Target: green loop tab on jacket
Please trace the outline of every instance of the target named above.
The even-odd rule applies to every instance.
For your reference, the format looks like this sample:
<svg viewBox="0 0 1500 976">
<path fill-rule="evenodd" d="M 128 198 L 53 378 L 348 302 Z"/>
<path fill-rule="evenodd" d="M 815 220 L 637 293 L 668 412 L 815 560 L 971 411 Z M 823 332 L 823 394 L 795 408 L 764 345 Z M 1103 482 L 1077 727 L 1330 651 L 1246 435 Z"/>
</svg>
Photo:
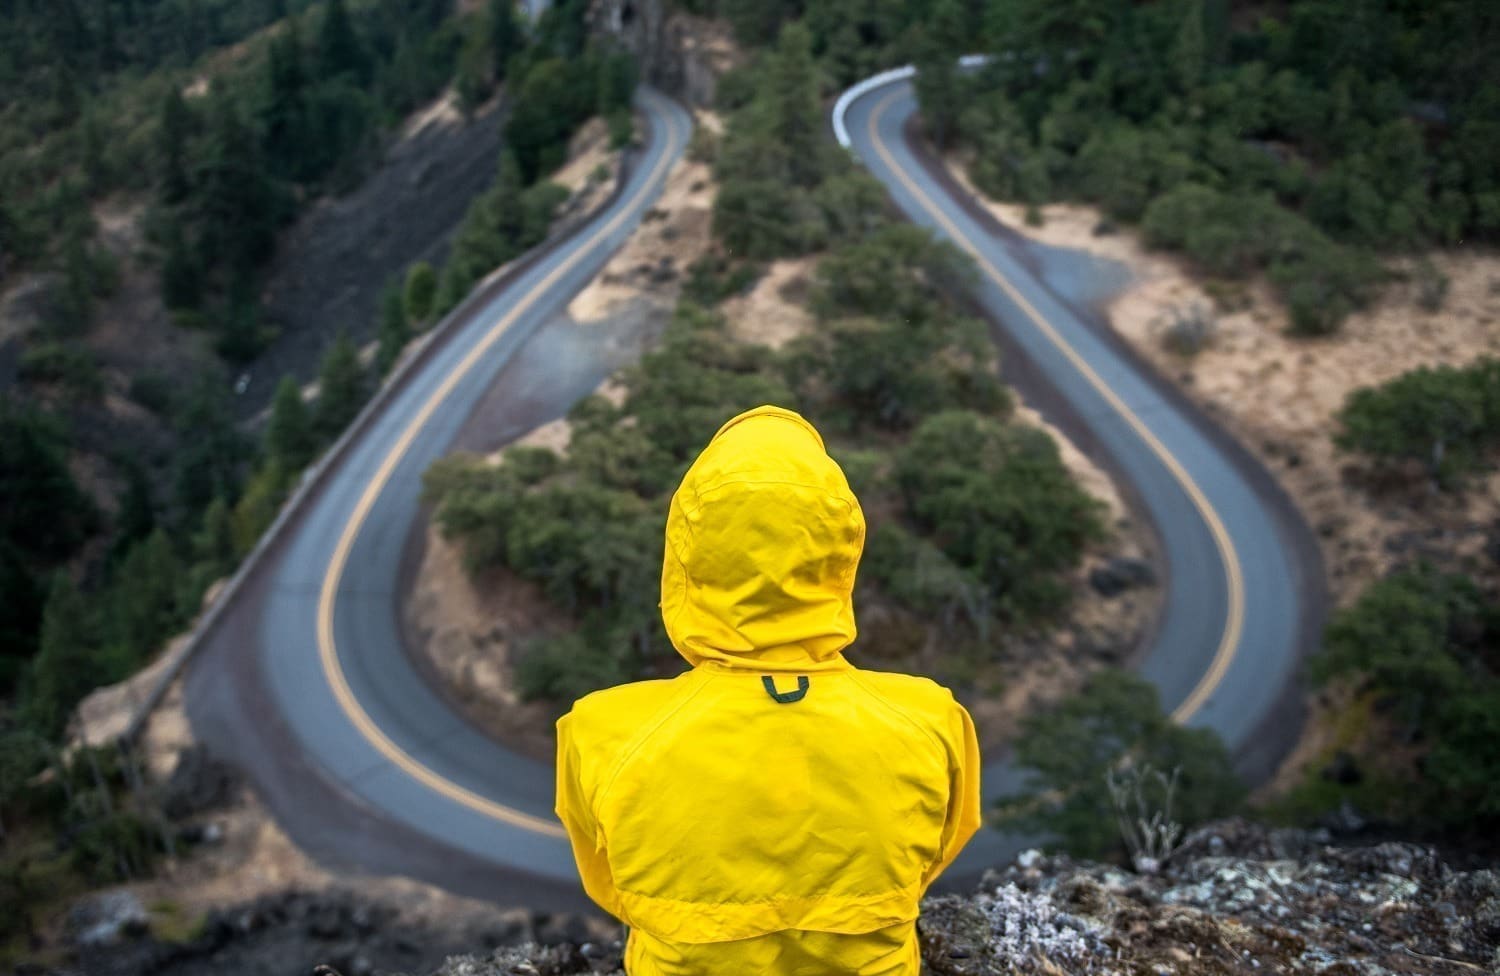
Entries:
<svg viewBox="0 0 1500 976">
<path fill-rule="evenodd" d="M 772 676 L 767 675 L 762 677 L 763 686 L 772 699 L 779 703 L 784 704 L 796 702 L 804 698 L 810 686 L 810 682 L 808 676 L 798 676 L 798 685 L 797 690 L 783 693 L 777 690 Z"/>
</svg>

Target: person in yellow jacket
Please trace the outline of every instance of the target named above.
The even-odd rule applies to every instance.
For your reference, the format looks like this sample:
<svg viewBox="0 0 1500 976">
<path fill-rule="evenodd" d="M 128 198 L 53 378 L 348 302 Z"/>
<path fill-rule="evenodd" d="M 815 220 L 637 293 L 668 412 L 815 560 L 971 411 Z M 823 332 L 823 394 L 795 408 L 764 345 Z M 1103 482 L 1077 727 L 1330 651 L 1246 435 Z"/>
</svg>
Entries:
<svg viewBox="0 0 1500 976">
<path fill-rule="evenodd" d="M 824 976 L 917 976 L 921 967 L 915 926 L 921 896 L 977 830 L 980 822 L 979 753 L 971 718 L 948 690 L 926 678 L 858 669 L 841 654 L 857 635 L 851 594 L 866 532 L 861 507 L 814 427 L 794 411 L 763 405 L 726 422 L 691 467 L 669 504 L 660 605 L 667 634 L 693 669 L 675 678 L 631 683 L 589 694 L 558 721 L 557 814 L 566 829 L 587 895 L 630 928 L 624 959 L 628 976 Z"/>
</svg>

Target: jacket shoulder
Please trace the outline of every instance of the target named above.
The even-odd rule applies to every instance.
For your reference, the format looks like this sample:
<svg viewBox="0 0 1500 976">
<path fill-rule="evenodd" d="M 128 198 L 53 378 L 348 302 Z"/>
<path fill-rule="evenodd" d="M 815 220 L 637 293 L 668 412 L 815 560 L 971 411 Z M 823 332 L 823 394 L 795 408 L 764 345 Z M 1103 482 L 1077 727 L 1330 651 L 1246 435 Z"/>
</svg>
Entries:
<svg viewBox="0 0 1500 976">
<path fill-rule="evenodd" d="M 688 673 L 673 679 L 657 679 L 624 684 L 596 691 L 577 700 L 572 709 L 558 721 L 560 730 L 566 724 L 574 740 L 582 744 L 619 741 L 629 737 L 651 721 L 653 716 L 680 692 Z"/>
<path fill-rule="evenodd" d="M 943 736 L 949 729 L 954 716 L 962 707 L 949 689 L 927 677 L 902 673 L 875 671 L 860 669 L 856 673 L 861 684 L 871 693 L 933 735 Z"/>
</svg>

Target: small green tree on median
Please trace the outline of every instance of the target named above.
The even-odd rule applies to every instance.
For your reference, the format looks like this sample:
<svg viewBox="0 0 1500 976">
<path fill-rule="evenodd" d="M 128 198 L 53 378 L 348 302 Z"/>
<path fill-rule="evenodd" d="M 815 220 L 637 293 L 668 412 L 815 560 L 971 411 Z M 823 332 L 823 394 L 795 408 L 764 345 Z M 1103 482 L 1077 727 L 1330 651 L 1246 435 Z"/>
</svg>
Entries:
<svg viewBox="0 0 1500 976">
<path fill-rule="evenodd" d="M 1076 856 L 1097 858 L 1121 847 L 1108 780 L 1109 771 L 1148 766 L 1178 776 L 1174 813 L 1185 828 L 1234 811 L 1243 798 L 1243 788 L 1233 773 L 1225 746 L 1212 730 L 1185 728 L 1163 712 L 1155 689 L 1141 677 L 1108 668 L 1092 675 L 1080 693 L 1050 710 L 1026 716 L 1015 744 L 1016 764 L 1033 775 L 1028 790 L 1001 799 L 998 818 L 1004 826 L 1047 836 Z"/>
</svg>

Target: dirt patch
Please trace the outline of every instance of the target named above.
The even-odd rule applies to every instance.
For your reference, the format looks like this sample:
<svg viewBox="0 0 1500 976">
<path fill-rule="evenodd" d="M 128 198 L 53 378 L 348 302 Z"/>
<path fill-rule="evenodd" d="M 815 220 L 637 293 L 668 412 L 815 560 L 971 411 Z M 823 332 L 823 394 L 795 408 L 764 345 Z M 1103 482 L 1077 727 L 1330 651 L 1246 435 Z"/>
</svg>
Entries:
<svg viewBox="0 0 1500 976">
<path fill-rule="evenodd" d="M 577 321 L 583 323 L 603 320 L 618 312 L 625 303 L 647 298 L 667 315 L 675 303 L 686 268 L 705 253 L 710 242 L 712 208 L 716 190 L 707 164 L 684 157 L 673 166 L 657 204 L 645 214 L 641 225 L 592 282 L 579 293 L 568 306 L 568 313 Z M 709 113 L 698 112 L 695 117 L 700 121 Z"/>
<path fill-rule="evenodd" d="M 805 302 L 817 257 L 774 260 L 749 292 L 729 298 L 722 305 L 722 311 L 727 321 L 730 334 L 740 341 L 779 348 L 793 339 L 810 331 L 815 321 Z"/>
</svg>

